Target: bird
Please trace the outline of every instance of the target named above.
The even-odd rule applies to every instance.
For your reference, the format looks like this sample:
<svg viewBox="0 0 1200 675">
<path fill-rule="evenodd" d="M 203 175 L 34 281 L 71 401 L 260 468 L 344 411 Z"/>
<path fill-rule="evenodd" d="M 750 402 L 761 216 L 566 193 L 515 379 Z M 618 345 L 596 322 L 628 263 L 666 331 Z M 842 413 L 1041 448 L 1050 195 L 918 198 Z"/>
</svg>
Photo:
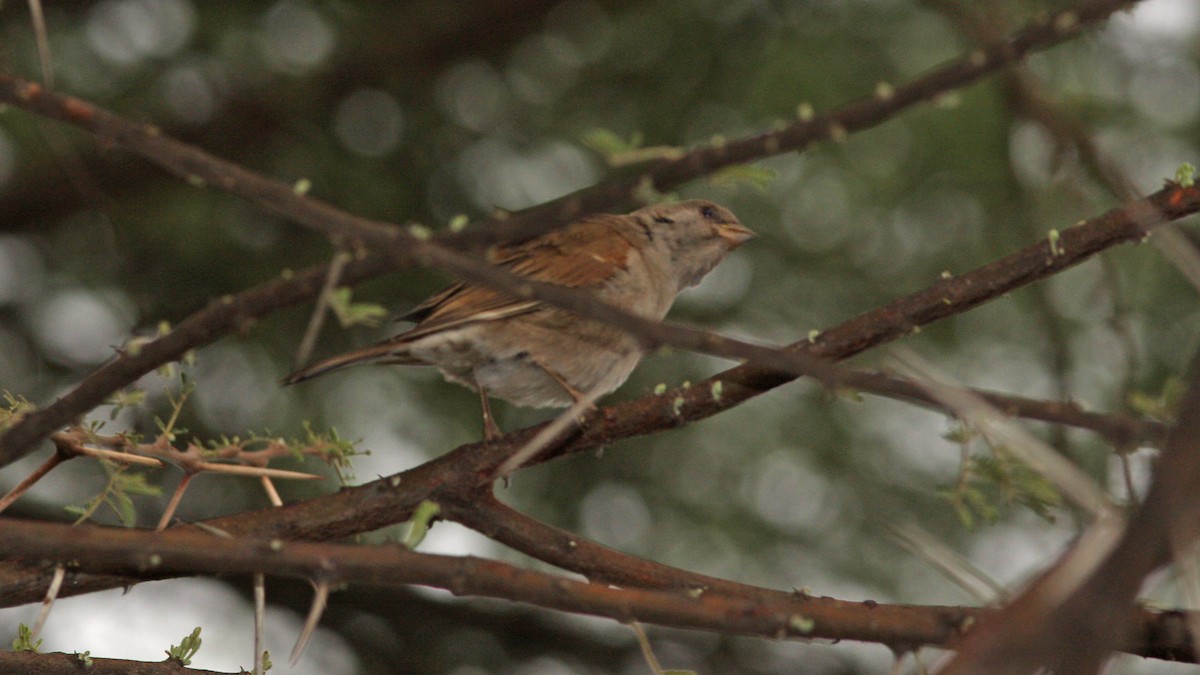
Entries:
<svg viewBox="0 0 1200 675">
<path fill-rule="evenodd" d="M 475 390 L 481 399 L 484 441 L 493 441 L 502 435 L 492 416 L 489 396 L 527 407 L 563 407 L 610 393 L 624 383 L 644 355 L 640 341 L 620 329 L 535 299 L 521 299 L 485 286 L 460 280 L 423 301 L 399 320 L 415 321 L 417 325 L 388 339 L 314 363 L 287 376 L 284 384 L 293 384 L 348 366 L 366 363 L 435 366 L 447 380 Z M 680 291 L 697 284 L 733 250 L 757 236 L 724 207 L 703 199 L 647 206 L 626 215 L 599 214 L 587 216 L 523 243 L 492 247 L 486 257 L 490 263 L 530 280 L 592 292 L 600 301 L 645 318 L 659 320 L 666 315 Z"/>
</svg>

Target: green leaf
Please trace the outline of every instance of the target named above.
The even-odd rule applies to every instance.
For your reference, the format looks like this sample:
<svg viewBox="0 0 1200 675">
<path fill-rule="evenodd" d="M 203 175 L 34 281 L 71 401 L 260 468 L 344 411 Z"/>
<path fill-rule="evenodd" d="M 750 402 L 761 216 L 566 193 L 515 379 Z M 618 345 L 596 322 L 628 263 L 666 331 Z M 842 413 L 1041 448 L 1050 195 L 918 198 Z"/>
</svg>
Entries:
<svg viewBox="0 0 1200 675">
<path fill-rule="evenodd" d="M 717 171 L 708 178 L 710 184 L 723 187 L 736 187 L 744 184 L 764 194 L 766 189 L 774 180 L 777 176 L 775 171 L 768 168 L 752 165 L 733 165 Z"/>
<path fill-rule="evenodd" d="M 112 405 L 113 409 L 110 413 L 110 420 L 115 420 L 118 414 L 124 409 L 143 405 L 146 401 L 147 395 L 145 391 L 140 389 L 132 388 L 117 391 L 109 397 L 108 403 Z"/>
<path fill-rule="evenodd" d="M 1157 395 L 1144 392 L 1133 392 L 1128 395 L 1127 399 L 1130 406 L 1139 413 L 1160 421 L 1170 423 L 1174 422 L 1186 388 L 1185 382 L 1177 377 L 1170 377 L 1164 383 L 1161 391 Z"/>
<path fill-rule="evenodd" d="M 182 665 L 187 666 L 191 664 L 191 660 L 198 651 L 202 643 L 200 635 L 201 631 L 201 627 L 196 627 L 191 634 L 185 637 L 179 645 L 173 645 L 166 651 L 168 658 L 178 660 Z"/>
<path fill-rule="evenodd" d="M 3 407 L 0 407 L 0 432 L 2 432 L 14 424 L 27 413 L 36 409 L 36 406 L 20 396 L 17 396 L 5 391 L 3 395 L 4 403 Z"/>
<path fill-rule="evenodd" d="M 341 287 L 334 290 L 330 295 L 329 300 L 330 306 L 342 327 L 349 327 L 357 325 L 372 327 L 377 326 L 388 314 L 388 310 L 380 305 L 371 303 L 355 303 L 351 301 L 352 293 L 351 288 Z"/>
<path fill-rule="evenodd" d="M 642 144 L 642 134 L 636 132 L 627 140 L 622 138 L 612 131 L 605 128 L 594 128 L 584 133 L 581 140 L 585 146 L 606 158 L 635 150 Z"/>
<path fill-rule="evenodd" d="M 137 515 L 132 501 L 129 496 L 123 493 L 115 493 L 111 495 L 109 503 L 117 514 L 122 524 L 127 527 L 133 527 L 137 521 Z"/>
<path fill-rule="evenodd" d="M 14 651 L 27 651 L 37 653 L 42 645 L 43 640 L 39 639 L 35 642 L 32 641 L 32 632 L 29 627 L 22 623 L 18 625 L 18 634 L 11 644 Z"/>
<path fill-rule="evenodd" d="M 1177 168 L 1175 176 L 1175 182 L 1181 186 L 1187 188 L 1192 187 L 1195 183 L 1195 178 L 1196 168 L 1189 163 L 1185 162 Z"/>
<path fill-rule="evenodd" d="M 469 224 L 470 220 L 468 216 L 464 214 L 457 214 L 449 222 L 448 226 L 451 232 L 461 232 Z"/>
<path fill-rule="evenodd" d="M 677 159 L 685 154 L 683 149 L 672 146 L 659 146 L 641 147 L 642 135 L 636 132 L 627 140 L 621 138 L 613 132 L 607 129 L 598 128 L 586 132 L 581 139 L 583 144 L 602 156 L 609 165 L 616 167 L 663 159 Z"/>
<path fill-rule="evenodd" d="M 416 508 L 410 525 L 410 529 L 404 543 L 408 549 L 413 550 L 418 546 L 427 534 L 430 523 L 440 512 L 440 507 L 437 503 L 430 500 L 423 500 Z"/>
</svg>

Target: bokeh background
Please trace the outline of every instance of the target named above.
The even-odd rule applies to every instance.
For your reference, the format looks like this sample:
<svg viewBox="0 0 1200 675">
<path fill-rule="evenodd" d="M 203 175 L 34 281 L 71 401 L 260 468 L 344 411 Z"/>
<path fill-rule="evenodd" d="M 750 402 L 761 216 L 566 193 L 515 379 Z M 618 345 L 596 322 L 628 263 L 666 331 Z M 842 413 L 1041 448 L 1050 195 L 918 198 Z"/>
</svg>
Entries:
<svg viewBox="0 0 1200 675">
<path fill-rule="evenodd" d="M 46 6 L 56 86 L 282 180 L 310 179 L 314 195 L 366 217 L 443 227 L 456 216 L 527 207 L 597 182 L 615 172 L 585 141 L 598 128 L 647 145 L 683 146 L 770 129 L 808 103 L 819 112 L 873 93 L 879 82 L 900 84 L 973 46 L 959 22 L 934 0 L 766 2 L 753 0 L 409 2 L 108 0 Z M 707 421 L 520 473 L 501 498 L 537 517 L 628 552 L 708 574 L 844 599 L 933 604 L 978 602 L 896 541 L 889 526 L 916 523 L 1004 584 L 1018 583 L 1055 557 L 1079 530 L 1074 513 L 1056 508 L 1052 522 L 996 496 L 997 520 L 967 528 L 939 492 L 955 483 L 964 447 L 943 437 L 956 426 L 946 417 L 897 402 L 835 395 L 798 381 Z M 994 77 L 848 139 L 756 163 L 757 172 L 696 181 L 676 193 L 725 203 L 761 235 L 678 302 L 671 318 L 767 343 L 791 342 L 932 283 L 941 272 L 971 269 L 1116 204 L 1071 151 L 1014 107 L 1003 78 Z M 0 389 L 43 403 L 66 390 L 135 335 L 152 335 L 161 321 L 176 322 L 211 300 L 332 256 L 328 241 L 232 197 L 187 184 L 81 133 L 11 109 L 0 111 Z M 1197 348 L 1200 323 L 1196 292 L 1151 246 L 1124 246 L 1050 281 L 924 330 L 902 343 L 964 383 L 1032 397 L 1070 397 L 1098 410 L 1127 411 L 1131 395 L 1157 398 Z M 199 386 L 183 412 L 183 426 L 200 438 L 260 432 L 299 436 L 305 420 L 362 441 L 354 472 L 363 480 L 398 472 L 480 436 L 476 396 L 427 371 L 364 367 L 281 389 L 311 308 L 297 306 L 201 350 L 187 371 Z M 398 592 L 353 588 L 334 595 L 317 642 L 289 673 L 647 673 L 631 631 L 615 623 L 420 590 Z M 1184 161 L 1197 162 L 1200 122 L 1200 5 L 1193 0 L 1148 0 L 1082 37 L 1028 59 L 1028 70 L 1142 192 L 1157 189 Z M 228 670 L 251 664 L 248 582 L 231 579 L 160 582 L 59 603 L 47 628 L 45 649 L 154 660 L 198 624 L 205 630 L 196 666 Z M 882 672 L 893 656 L 880 645 L 777 642 L 649 628 L 663 665 L 709 673 Z M 19 516 L 57 519 L 104 488 L 100 467 L 80 460 L 60 468 L 12 509 Z M 190 489 L 179 516 L 189 520 L 268 505 L 254 481 L 204 476 Z M 705 377 L 731 364 L 685 353 L 661 353 L 647 359 L 613 401 Z M 1123 501 L 1127 496 L 1114 450 L 1090 434 L 1028 426 L 1060 447 Z M 354 298 L 400 313 L 449 280 L 436 270 L 404 270 L 357 287 Z M 38 78 L 37 51 L 25 2 L 0 3 L 0 69 Z M 310 596 L 303 585 L 271 580 L 270 648 L 282 662 Z M 143 409 L 93 412 L 107 428 L 152 431 L 179 376 L 150 375 L 139 384 L 149 396 Z M 490 556 L 536 565 L 467 530 L 437 524 L 423 550 Z M 1068 2 L 986 0 L 972 4 L 1001 33 Z M 325 329 L 318 355 L 373 341 L 398 327 L 387 322 L 378 328 Z M 499 424 L 512 430 L 550 414 L 500 405 Z M 1177 666 L 1125 657 L 1113 672 L 1184 672 Z M 45 457 L 49 447 L 0 473 L 5 491 Z M 2 639 L 37 612 L 27 607 L 0 611 Z M 1144 490 L 1152 450 L 1129 456 L 1134 485 Z M 1149 589 L 1159 603 L 1181 604 L 1169 575 Z M 142 525 L 153 525 L 166 497 L 138 500 Z M 288 490 L 291 499 L 337 488 L 332 482 Z M 151 477 L 170 491 L 179 475 L 166 470 Z M 855 362 L 880 366 L 885 352 Z"/>
</svg>

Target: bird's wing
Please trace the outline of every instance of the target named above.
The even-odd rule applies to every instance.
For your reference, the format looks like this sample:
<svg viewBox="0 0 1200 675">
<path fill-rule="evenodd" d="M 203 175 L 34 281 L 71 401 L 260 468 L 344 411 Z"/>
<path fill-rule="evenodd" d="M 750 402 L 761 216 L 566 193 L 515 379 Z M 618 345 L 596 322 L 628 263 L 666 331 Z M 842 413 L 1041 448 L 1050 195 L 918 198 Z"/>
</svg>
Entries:
<svg viewBox="0 0 1200 675">
<path fill-rule="evenodd" d="M 597 288 L 627 266 L 629 255 L 638 234 L 638 227 L 622 216 L 601 215 L 578 221 L 567 227 L 518 245 L 497 248 L 490 257 L 490 262 L 515 274 L 537 281 L 575 288 Z M 535 310 L 544 304 L 537 300 L 520 300 L 495 289 L 466 282 L 457 282 L 421 303 L 402 318 L 421 322 L 415 327 L 394 339 L 408 341 L 439 331 L 477 322 L 497 320 Z"/>
</svg>

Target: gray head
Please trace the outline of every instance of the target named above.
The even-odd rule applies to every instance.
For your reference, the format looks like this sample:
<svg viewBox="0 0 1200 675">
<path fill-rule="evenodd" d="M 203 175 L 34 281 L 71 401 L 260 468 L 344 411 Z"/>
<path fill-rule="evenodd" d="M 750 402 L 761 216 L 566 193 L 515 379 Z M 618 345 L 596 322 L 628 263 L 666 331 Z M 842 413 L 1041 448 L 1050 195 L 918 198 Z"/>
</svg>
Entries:
<svg viewBox="0 0 1200 675">
<path fill-rule="evenodd" d="M 724 207 L 705 200 L 690 200 L 676 203 L 649 206 L 630 214 L 642 224 L 652 243 L 668 256 L 678 289 L 694 286 L 731 251 L 757 235 L 742 225 L 733 213 Z"/>
</svg>

